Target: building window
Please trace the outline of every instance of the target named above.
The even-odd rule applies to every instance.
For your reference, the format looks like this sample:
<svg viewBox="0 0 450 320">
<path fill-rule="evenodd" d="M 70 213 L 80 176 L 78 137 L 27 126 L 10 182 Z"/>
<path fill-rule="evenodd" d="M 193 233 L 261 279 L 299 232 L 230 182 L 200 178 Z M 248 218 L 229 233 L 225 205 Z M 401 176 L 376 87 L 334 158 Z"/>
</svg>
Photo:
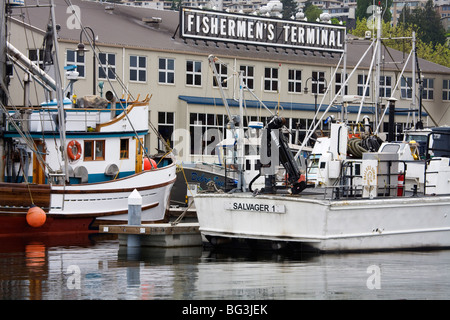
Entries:
<svg viewBox="0 0 450 320">
<path fill-rule="evenodd" d="M 158 131 L 159 133 L 167 144 L 169 144 L 171 148 L 173 147 L 173 143 L 172 136 L 174 129 L 174 112 L 158 112 Z M 158 148 L 161 150 L 165 150 L 164 145 L 159 139 L 158 141 Z"/>
<path fill-rule="evenodd" d="M 159 58 L 159 83 L 162 84 L 174 84 L 175 68 L 175 61 L 174 59 L 166 58 Z"/>
<path fill-rule="evenodd" d="M 424 78 L 423 81 L 423 85 L 422 98 L 426 100 L 433 100 L 434 98 L 434 79 L 426 78 Z"/>
<path fill-rule="evenodd" d="M 186 85 L 193 86 L 201 86 L 202 84 L 202 63 L 201 61 L 197 61 L 187 60 L 186 63 Z"/>
<path fill-rule="evenodd" d="M 99 79 L 116 79 L 115 75 L 116 63 L 116 59 L 115 54 L 111 53 L 99 53 L 99 57 L 100 63 L 98 70 L 99 68 Z"/>
<path fill-rule="evenodd" d="M 130 58 L 130 81 L 145 82 L 146 82 L 146 72 L 147 58 L 144 56 L 139 56 L 131 55 Z"/>
<path fill-rule="evenodd" d="M 442 99 L 445 101 L 450 101 L 450 79 L 444 79 L 443 82 L 443 90 Z"/>
<path fill-rule="evenodd" d="M 303 141 L 308 132 L 308 129 L 312 122 L 312 120 L 310 119 L 290 118 L 286 118 L 286 126 L 292 134 L 290 134 L 286 136 L 289 142 L 290 143 L 297 144 L 301 144 Z"/>
<path fill-rule="evenodd" d="M 219 75 L 222 87 L 227 88 L 227 81 L 225 81 L 227 78 L 227 66 L 223 64 L 215 63 L 215 65 L 218 75 Z M 213 87 L 218 87 L 218 83 L 217 82 L 216 77 L 213 77 Z"/>
<path fill-rule="evenodd" d="M 277 92 L 278 90 L 278 68 L 271 68 L 267 67 L 265 68 L 264 79 L 264 90 L 267 91 Z"/>
<path fill-rule="evenodd" d="M 120 139 L 120 159 L 128 159 L 129 157 L 129 139 Z"/>
<path fill-rule="evenodd" d="M 44 61 L 43 63 L 44 50 L 36 49 L 29 49 L 28 52 L 28 57 L 31 61 L 37 65 L 42 69 L 44 69 Z"/>
<path fill-rule="evenodd" d="M 370 95 L 370 80 L 367 84 L 367 87 L 364 95 L 364 88 L 366 85 L 367 79 L 368 79 L 367 75 L 358 75 L 357 94 L 357 95 L 362 96 L 369 97 Z"/>
<path fill-rule="evenodd" d="M 412 79 L 411 77 L 407 77 L 407 78 L 402 77 L 401 82 L 401 98 L 404 99 L 411 99 L 412 97 Z"/>
<path fill-rule="evenodd" d="M 100 161 L 105 160 L 105 140 L 85 140 L 84 143 L 84 161 Z"/>
<path fill-rule="evenodd" d="M 335 78 L 335 93 L 337 94 L 341 89 L 342 85 L 345 81 L 343 74 L 344 73 L 336 73 Z M 345 86 L 344 92 L 339 93 L 341 94 L 348 95 L 348 81 L 347 84 Z M 348 79 L 348 75 L 347 73 L 347 77 Z"/>
<path fill-rule="evenodd" d="M 198 154 L 211 155 L 215 154 L 215 149 L 218 143 L 223 140 L 223 136 L 222 131 L 228 119 L 226 115 L 198 113 L 190 113 L 190 118 L 191 154 Z"/>
<path fill-rule="evenodd" d="M 312 93 L 317 94 L 321 94 L 325 92 L 326 87 L 325 72 L 312 71 Z"/>
<path fill-rule="evenodd" d="M 301 93 L 302 91 L 302 72 L 303 71 L 299 70 L 290 69 L 289 71 L 288 69 L 288 92 L 291 93 Z"/>
<path fill-rule="evenodd" d="M 72 65 L 76 66 L 80 78 L 85 78 L 85 56 L 83 55 L 78 55 L 76 51 L 74 50 L 67 50 L 66 53 L 66 66 L 68 66 Z"/>
<path fill-rule="evenodd" d="M 387 97 L 387 98 L 391 97 L 392 91 L 391 81 L 391 77 L 389 76 L 380 76 L 379 95 L 381 97 Z"/>
<path fill-rule="evenodd" d="M 253 66 L 241 65 L 240 67 L 240 71 L 243 71 L 243 81 L 250 90 L 253 90 L 254 88 L 254 68 Z"/>
</svg>

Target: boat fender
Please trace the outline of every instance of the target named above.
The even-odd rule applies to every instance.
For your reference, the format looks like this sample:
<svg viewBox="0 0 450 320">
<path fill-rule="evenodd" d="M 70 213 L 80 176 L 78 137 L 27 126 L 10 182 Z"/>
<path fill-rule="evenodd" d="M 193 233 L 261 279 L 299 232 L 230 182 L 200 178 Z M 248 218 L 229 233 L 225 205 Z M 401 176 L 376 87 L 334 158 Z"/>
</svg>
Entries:
<svg viewBox="0 0 450 320">
<path fill-rule="evenodd" d="M 157 164 L 155 160 L 147 158 L 145 158 L 144 161 L 144 169 L 145 171 L 155 169 L 157 168 Z"/>
<path fill-rule="evenodd" d="M 32 205 L 29 209 L 26 216 L 26 220 L 29 226 L 37 228 L 40 227 L 45 224 L 46 219 L 46 215 L 44 211 L 40 208 L 34 205 Z"/>
<path fill-rule="evenodd" d="M 68 155 L 69 158 L 74 161 L 79 159 L 81 158 L 82 150 L 81 145 L 78 141 L 74 140 L 73 140 L 71 141 L 70 141 L 67 147 L 67 151 Z"/>
</svg>

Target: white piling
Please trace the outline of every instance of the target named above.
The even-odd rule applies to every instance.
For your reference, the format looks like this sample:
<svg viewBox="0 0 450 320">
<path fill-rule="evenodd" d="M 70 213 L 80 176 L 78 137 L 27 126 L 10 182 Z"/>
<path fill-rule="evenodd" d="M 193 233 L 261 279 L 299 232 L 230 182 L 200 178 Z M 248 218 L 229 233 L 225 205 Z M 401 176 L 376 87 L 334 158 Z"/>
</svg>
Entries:
<svg viewBox="0 0 450 320">
<path fill-rule="evenodd" d="M 135 188 L 128 198 L 128 225 L 141 225 L 142 207 L 142 198 L 138 191 Z M 140 247 L 140 235 L 128 235 L 127 244 L 128 247 Z"/>
</svg>

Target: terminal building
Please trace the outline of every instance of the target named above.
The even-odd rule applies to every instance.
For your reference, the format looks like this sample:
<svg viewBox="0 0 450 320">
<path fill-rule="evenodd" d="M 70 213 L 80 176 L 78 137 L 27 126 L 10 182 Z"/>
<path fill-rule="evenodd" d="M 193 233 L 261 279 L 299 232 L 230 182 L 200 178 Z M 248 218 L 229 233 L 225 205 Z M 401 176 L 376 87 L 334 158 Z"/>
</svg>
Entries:
<svg viewBox="0 0 450 320">
<path fill-rule="evenodd" d="M 369 39 L 352 39 L 346 35 L 345 28 L 324 23 L 311 23 L 303 27 L 316 29 L 313 47 L 303 46 L 301 40 L 303 35 L 299 27 L 282 29 L 283 20 L 273 19 L 268 22 L 255 22 L 258 17 L 241 15 L 225 16 L 226 22 L 219 22 L 215 36 L 207 34 L 212 25 L 202 24 L 204 17 L 221 17 L 219 12 L 199 11 L 192 18 L 185 12 L 158 10 L 79 0 L 71 0 L 71 6 L 58 0 L 55 9 L 58 31 L 58 61 L 54 61 L 63 78 L 66 66 L 76 66 L 79 74 L 72 91 L 78 97 L 95 94 L 104 97 L 109 90 L 118 98 L 135 99 L 151 94 L 150 109 L 150 121 L 162 137 L 174 147 L 180 160 L 187 161 L 210 160 L 204 151 L 207 147 L 218 142 L 221 137 L 212 137 L 205 133 L 212 128 L 223 135 L 228 118 L 221 97 L 221 91 L 227 96 L 232 114 L 238 114 L 239 80 L 234 76 L 242 70 L 245 84 L 255 94 L 245 93 L 245 127 L 251 121 L 266 121 L 271 114 L 264 106 L 286 118 L 290 142 L 295 144 L 295 131 L 305 132 L 310 126 L 316 112 L 321 115 L 331 102 L 330 114 L 337 120 L 342 120 L 343 95 L 354 96 L 366 96 L 362 104 L 353 100 L 349 103 L 346 117 L 350 123 L 365 117 L 373 124 L 386 107 L 391 94 L 396 100 L 396 132 L 400 140 L 403 131 L 419 118 L 419 112 L 425 126 L 450 125 L 450 69 L 418 58 L 423 88 L 420 95 L 413 92 L 413 88 L 419 89 L 419 84 L 415 84 L 413 70 L 417 65 L 410 59 L 406 65 L 404 77 L 399 77 L 409 55 L 386 47 L 381 50 L 380 78 L 375 80 Z M 17 7 L 13 9 L 8 27 L 8 41 L 45 70 L 49 67 L 44 60 L 46 48 L 43 44 L 49 19 L 48 8 L 30 9 Z M 10 77 L 11 104 L 18 106 L 24 105 L 24 71 L 12 66 L 9 71 Z M 34 87 L 40 85 L 32 80 L 27 102 L 37 106 L 47 98 L 38 94 Z M 215 64 L 222 81 L 222 91 L 215 79 L 208 58 L 211 54 L 224 64 Z M 151 154 L 164 147 L 152 131 L 146 146 Z M 365 52 L 369 52 L 343 90 L 344 74 L 349 75 Z M 245 37 L 236 37 L 238 24 L 247 21 Z M 327 134 L 327 121 L 322 120 L 317 134 Z M 345 70 L 341 58 L 345 48 L 345 37 L 348 37 Z M 380 132 L 387 131 L 387 115 L 380 124 Z M 327 40 L 317 40 L 323 29 L 327 34 Z M 200 141 L 203 148 L 194 148 L 194 143 Z M 81 48 L 80 43 L 84 44 L 84 55 L 78 54 Z M 378 93 L 374 85 L 378 80 L 380 84 Z M 343 93 L 339 99 L 334 98 L 338 92 Z M 283 30 L 290 33 L 282 37 Z M 258 34 L 266 39 L 258 39 Z"/>
</svg>

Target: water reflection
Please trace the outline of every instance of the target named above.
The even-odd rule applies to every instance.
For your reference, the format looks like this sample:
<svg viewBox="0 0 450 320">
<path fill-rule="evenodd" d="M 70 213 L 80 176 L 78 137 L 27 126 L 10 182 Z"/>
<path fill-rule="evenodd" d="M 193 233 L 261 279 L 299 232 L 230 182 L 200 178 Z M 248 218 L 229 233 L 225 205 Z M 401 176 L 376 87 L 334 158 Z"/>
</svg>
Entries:
<svg viewBox="0 0 450 320">
<path fill-rule="evenodd" d="M 168 299 L 185 300 L 208 299 L 217 300 L 256 299 L 260 300 L 279 299 L 287 300 L 300 299 L 448 299 L 450 295 L 450 272 L 448 268 L 450 261 L 450 251 L 405 252 L 323 255 L 299 254 L 279 254 L 271 252 L 216 251 L 205 250 L 201 247 L 163 249 L 159 248 L 142 248 L 135 250 L 119 245 L 118 241 L 110 236 L 85 234 L 70 237 L 31 239 L 0 238 L 0 299 L 64 299 L 68 300 L 93 299 L 122 299 L 137 300 Z"/>
</svg>

